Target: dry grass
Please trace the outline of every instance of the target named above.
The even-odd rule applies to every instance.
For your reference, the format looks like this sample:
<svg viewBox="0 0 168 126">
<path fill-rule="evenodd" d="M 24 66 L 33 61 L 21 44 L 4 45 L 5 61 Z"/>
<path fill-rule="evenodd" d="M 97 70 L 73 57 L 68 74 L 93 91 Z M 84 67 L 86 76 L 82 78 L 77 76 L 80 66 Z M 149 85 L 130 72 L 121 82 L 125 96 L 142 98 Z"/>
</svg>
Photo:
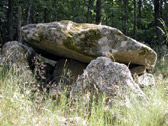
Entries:
<svg viewBox="0 0 168 126">
<path fill-rule="evenodd" d="M 5 66 L 1 66 L 0 79 L 0 125 L 4 126 L 9 125 L 38 125 L 42 126 L 51 125 L 55 126 L 66 125 L 85 125 L 88 123 L 89 126 L 102 126 L 106 125 L 125 126 L 156 126 L 163 125 L 165 115 L 168 111 L 168 95 L 167 97 L 168 89 L 168 80 L 165 76 L 164 79 L 159 79 L 158 75 L 168 72 L 164 70 L 168 68 L 168 60 L 164 59 L 166 60 L 160 62 L 157 66 L 156 77 L 156 85 L 150 88 L 143 89 L 152 103 L 149 106 L 137 103 L 133 103 L 132 107 L 128 108 L 118 105 L 114 105 L 110 108 L 107 109 L 105 105 L 105 97 L 99 95 L 99 98 L 93 97 L 92 105 L 88 105 L 85 101 L 77 101 L 72 103 L 71 99 L 69 98 L 63 93 L 59 96 L 59 100 L 52 99 L 50 95 L 39 90 L 36 83 L 30 80 L 26 80 L 26 74 L 24 78 L 20 79 L 18 74 L 15 69 L 6 70 Z M 74 117 L 78 117 L 88 122 L 86 123 L 70 120 Z"/>
</svg>

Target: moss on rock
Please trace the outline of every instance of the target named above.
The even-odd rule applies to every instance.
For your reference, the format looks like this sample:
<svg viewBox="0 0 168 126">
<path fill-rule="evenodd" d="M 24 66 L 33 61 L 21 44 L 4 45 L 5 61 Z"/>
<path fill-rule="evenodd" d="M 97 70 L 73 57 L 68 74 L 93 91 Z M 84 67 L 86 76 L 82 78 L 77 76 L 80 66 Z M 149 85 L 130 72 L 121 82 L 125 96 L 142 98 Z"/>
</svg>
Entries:
<svg viewBox="0 0 168 126">
<path fill-rule="evenodd" d="M 143 47 L 142 49 L 141 47 L 141 53 L 140 51 L 139 55 L 144 56 L 149 55 L 150 54 L 150 50 L 148 50 L 148 49 Z"/>
<path fill-rule="evenodd" d="M 87 56 L 89 56 L 96 57 L 95 52 L 96 50 L 93 49 L 97 48 L 98 43 L 97 45 L 98 40 L 101 38 L 101 33 L 97 30 L 90 29 L 92 30 L 90 30 L 85 32 L 86 31 L 82 32 L 78 33 L 80 34 L 74 34 L 71 30 L 70 35 L 72 37 L 69 37 L 63 41 L 66 48 L 67 47 L 69 49 L 71 49 L 78 52 L 79 53 L 83 54 Z M 78 40 L 75 40 L 76 38 L 81 38 Z M 83 35 L 83 37 L 80 37 L 82 38 L 79 37 Z"/>
</svg>

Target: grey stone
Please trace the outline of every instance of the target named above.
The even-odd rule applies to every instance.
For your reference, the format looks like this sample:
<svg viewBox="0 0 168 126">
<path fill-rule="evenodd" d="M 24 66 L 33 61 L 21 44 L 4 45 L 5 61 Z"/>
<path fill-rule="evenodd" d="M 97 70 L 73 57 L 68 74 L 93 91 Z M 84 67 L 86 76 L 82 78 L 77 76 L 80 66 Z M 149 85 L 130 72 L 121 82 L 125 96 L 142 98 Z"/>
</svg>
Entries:
<svg viewBox="0 0 168 126">
<path fill-rule="evenodd" d="M 88 23 L 81 24 L 75 23 L 71 21 L 59 21 L 61 22 L 44 23 L 34 24 L 30 24 L 23 27 L 22 28 L 23 35 L 24 41 L 34 47 L 50 54 L 53 54 L 57 56 L 68 58 L 80 61 L 85 63 L 89 63 L 89 62 L 97 57 L 102 56 L 108 57 L 114 61 L 124 63 L 128 63 L 141 65 L 148 69 L 152 68 L 155 66 L 157 55 L 154 50 L 147 46 L 133 39 L 126 36 L 119 30 L 115 28 L 103 25 L 87 24 Z"/>
<path fill-rule="evenodd" d="M 104 94 L 112 100 L 115 99 L 116 96 L 122 98 L 120 99 L 125 100 L 124 102 L 129 104 L 130 102 L 130 97 L 135 97 L 132 99 L 136 100 L 134 98 L 138 99 L 142 99 L 147 102 L 148 101 L 146 96 L 136 83 L 135 83 L 127 66 L 126 65 L 115 62 L 112 62 L 109 58 L 103 57 L 99 57 L 95 60 L 92 60 L 90 64 L 89 64 L 84 72 L 78 79 L 74 85 L 73 92 L 72 90 L 71 96 L 74 97 L 77 93 L 77 96 L 82 96 L 81 92 L 82 93 L 85 92 L 89 92 L 93 93 L 94 92 L 98 93 L 102 93 Z"/>
<path fill-rule="evenodd" d="M 139 75 L 141 75 L 145 73 L 146 71 L 146 70 L 145 66 L 140 66 L 136 67 L 130 69 L 132 75 L 134 76 L 134 74 Z"/>
<path fill-rule="evenodd" d="M 86 68 L 87 65 L 83 63 L 80 63 L 80 62 L 69 59 L 62 59 L 60 60 L 56 63 L 56 64 L 53 75 L 55 77 L 53 78 L 58 78 L 62 76 L 63 76 L 70 79 L 74 80 L 78 79 L 76 78 L 83 73 L 85 68 Z"/>
<path fill-rule="evenodd" d="M 48 62 L 49 60 L 46 59 L 45 61 L 42 59 L 41 60 L 41 56 L 37 55 L 36 55 L 33 60 L 33 70 L 37 80 L 38 80 L 45 83 L 45 86 L 47 86 L 49 82 L 53 79 L 53 76 L 54 66 L 53 66 L 49 63 Z M 45 62 L 46 60 L 47 62 Z"/>
<path fill-rule="evenodd" d="M 86 68 L 87 65 L 83 63 L 81 63 L 77 61 L 75 61 L 71 59 L 61 59 L 56 63 L 53 74 L 53 79 L 50 84 L 51 90 L 51 94 L 52 96 L 56 96 L 62 92 L 65 87 L 69 89 L 67 90 L 66 94 L 69 95 L 69 92 L 70 94 L 72 84 L 75 82 L 78 77 L 79 76 L 83 73 L 85 68 Z"/>
<path fill-rule="evenodd" d="M 15 41 L 12 41 L 5 43 L 2 49 L 2 54 L 1 65 L 7 66 L 9 69 L 14 67 L 15 72 L 20 72 L 19 77 L 26 80 L 31 81 L 31 80 L 35 82 L 39 81 L 40 82 L 44 82 L 43 84 L 45 85 L 51 81 L 54 67 L 51 65 L 42 61 L 40 57 L 33 49 L 19 42 Z M 46 59 L 45 61 L 50 61 Z"/>
<path fill-rule="evenodd" d="M 6 43 L 5 43 L 2 48 L 2 63 L 4 63 L 9 64 L 9 63 L 13 64 L 14 63 L 19 65 L 24 64 L 31 64 L 31 61 L 36 54 L 34 50 L 31 48 L 16 41 L 10 41 Z"/>
<path fill-rule="evenodd" d="M 35 79 L 30 66 L 32 65 L 32 61 L 35 55 L 36 55 L 35 51 L 31 48 L 16 41 L 12 41 L 5 43 L 2 48 L 2 55 L 1 64 L 3 67 L 7 67 L 9 70 L 11 69 L 20 74 L 17 75 L 19 75 L 18 78 L 22 79 L 22 80 L 34 82 Z"/>
<path fill-rule="evenodd" d="M 155 79 L 153 75 L 148 73 L 146 73 L 142 75 L 137 78 L 137 85 L 138 83 L 141 88 L 152 86 L 155 85 Z"/>
<path fill-rule="evenodd" d="M 54 60 L 52 60 L 43 56 L 39 55 L 39 57 L 38 57 L 41 61 L 42 62 L 46 63 L 47 64 L 51 64 L 49 65 L 56 66 L 54 65 L 58 62 Z"/>
</svg>

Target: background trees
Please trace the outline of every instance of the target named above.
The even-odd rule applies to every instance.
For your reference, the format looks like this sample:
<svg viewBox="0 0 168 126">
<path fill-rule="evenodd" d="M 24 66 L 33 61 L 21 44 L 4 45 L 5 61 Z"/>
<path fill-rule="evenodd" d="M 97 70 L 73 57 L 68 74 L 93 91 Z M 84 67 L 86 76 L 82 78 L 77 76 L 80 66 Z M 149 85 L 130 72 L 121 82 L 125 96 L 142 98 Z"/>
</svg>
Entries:
<svg viewBox="0 0 168 126">
<path fill-rule="evenodd" d="M 158 18 L 163 18 L 168 25 L 168 0 L 23 0 L 1 0 L 0 5 L 0 41 L 2 44 L 7 41 L 12 40 L 20 40 L 20 32 L 19 30 L 21 25 L 25 25 L 30 23 L 49 22 L 63 20 L 71 20 L 80 23 L 84 22 L 91 23 L 99 24 L 101 22 L 102 25 L 107 25 L 118 28 L 127 35 L 131 37 L 135 38 L 140 41 L 143 41 L 151 45 L 155 44 L 160 45 L 162 40 L 161 32 L 157 28 L 157 26 L 161 27 Z"/>
</svg>

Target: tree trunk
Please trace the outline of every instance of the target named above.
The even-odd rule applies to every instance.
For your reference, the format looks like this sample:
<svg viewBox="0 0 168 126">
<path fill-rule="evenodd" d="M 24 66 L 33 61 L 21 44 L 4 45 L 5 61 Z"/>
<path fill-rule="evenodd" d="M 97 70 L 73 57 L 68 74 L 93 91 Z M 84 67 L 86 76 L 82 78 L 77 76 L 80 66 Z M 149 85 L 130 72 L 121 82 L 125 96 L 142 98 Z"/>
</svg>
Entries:
<svg viewBox="0 0 168 126">
<path fill-rule="evenodd" d="M 112 22 L 111 26 L 113 26 L 113 15 L 114 17 L 113 13 L 113 9 L 112 11 L 111 16 L 112 20 L 111 18 L 111 24 Z M 112 8 L 113 8 L 113 4 L 114 4 L 113 0 L 111 0 L 112 4 Z"/>
<path fill-rule="evenodd" d="M 96 24 L 101 24 L 101 0 L 97 0 L 96 7 Z"/>
<path fill-rule="evenodd" d="M 89 10 L 93 8 L 94 0 L 89 0 L 88 6 L 86 7 L 88 7 L 87 10 L 86 22 L 88 23 L 92 23 L 93 17 L 92 16 L 92 12 Z M 90 19 L 91 17 L 91 21 Z"/>
<path fill-rule="evenodd" d="M 82 2 L 79 0 L 77 1 L 79 2 L 76 2 L 77 7 L 75 8 L 75 12 L 78 11 L 76 14 L 79 15 L 81 15 L 81 17 L 80 19 L 77 15 L 77 22 L 79 23 L 83 22 L 84 18 L 84 15 L 85 3 L 86 0 L 83 0 L 83 5 Z M 75 16 L 76 16 L 76 15 L 75 14 Z"/>
<path fill-rule="evenodd" d="M 30 0 L 29 1 L 29 5 L 27 11 L 27 15 L 26 24 L 29 24 L 30 22 L 30 14 L 33 2 L 32 4 L 32 2 L 34 1 Z"/>
<path fill-rule="evenodd" d="M 32 10 L 31 23 L 35 23 L 35 20 L 33 15 L 35 15 L 35 10 Z"/>
<path fill-rule="evenodd" d="M 124 34 L 127 35 L 127 31 L 128 23 L 128 0 L 124 0 L 123 2 L 124 4 L 124 8 L 125 12 L 124 19 L 125 24 L 124 29 Z"/>
<path fill-rule="evenodd" d="M 91 6 L 92 2 L 92 0 L 89 0 L 88 7 L 87 5 L 87 10 L 86 23 L 89 23 L 90 11 Z"/>
<path fill-rule="evenodd" d="M 94 22 L 93 18 L 95 17 L 92 15 L 92 11 L 90 11 L 90 14 L 89 14 L 91 18 L 90 21 L 92 24 Z M 94 5 L 94 1 L 96 0 L 92 0 L 91 6 L 90 9 L 93 9 Z"/>
<path fill-rule="evenodd" d="M 22 20 L 22 9 L 21 4 L 19 4 L 18 9 L 18 23 L 17 30 L 18 38 L 18 42 L 21 42 L 22 40 L 21 30 Z"/>
<path fill-rule="evenodd" d="M 136 31 L 137 23 L 137 19 L 136 6 L 137 8 L 136 3 L 137 3 L 136 0 L 134 0 L 134 24 L 133 35 L 135 40 L 136 38 Z"/>
<path fill-rule="evenodd" d="M 161 44 L 161 35 L 160 30 L 156 27 L 160 27 L 159 23 L 160 24 L 158 20 L 160 17 L 159 4 L 159 0 L 154 0 L 154 11 L 155 23 L 156 33 L 157 37 L 157 41 L 160 46 Z"/>
<path fill-rule="evenodd" d="M 168 7 L 167 0 L 164 0 L 164 6 L 165 12 L 165 16 L 164 17 L 166 18 L 164 18 L 167 25 L 168 25 L 168 9 L 167 5 Z"/>
<path fill-rule="evenodd" d="M 55 9 L 56 13 L 55 11 L 55 17 L 54 15 L 55 20 L 58 20 L 58 12 L 56 11 L 59 6 L 59 1 L 57 0 L 55 0 L 55 5 L 56 3 L 54 11 Z M 54 3 L 53 2 L 53 4 L 54 4 Z"/>
<path fill-rule="evenodd" d="M 139 0 L 138 3 L 138 18 L 141 18 L 142 16 L 141 12 L 142 10 L 142 0 Z"/>
<path fill-rule="evenodd" d="M 48 9 L 46 8 L 44 8 L 44 13 L 43 17 L 44 23 L 47 23 L 47 17 Z"/>
<path fill-rule="evenodd" d="M 14 1 L 12 0 L 8 0 L 8 9 L 7 16 L 7 20 L 8 26 L 7 24 L 8 30 L 8 40 L 13 40 L 13 19 L 14 5 Z"/>
<path fill-rule="evenodd" d="M 65 21 L 65 10 L 63 10 L 62 16 Z M 67 6 L 66 5 L 66 0 L 63 0 L 63 7 Z"/>
<path fill-rule="evenodd" d="M 85 18 L 84 17 L 84 13 L 86 0 L 84 0 L 83 6 L 82 9 L 82 21 L 83 23 Z M 79 9 L 80 7 L 80 2 L 79 4 Z"/>
<path fill-rule="evenodd" d="M 141 28 L 141 24 L 142 12 L 142 0 L 139 0 L 138 3 L 138 16 L 137 27 L 140 28 Z"/>
<path fill-rule="evenodd" d="M 160 17 L 163 18 L 162 5 L 163 7 L 163 0 L 160 0 Z"/>
</svg>

